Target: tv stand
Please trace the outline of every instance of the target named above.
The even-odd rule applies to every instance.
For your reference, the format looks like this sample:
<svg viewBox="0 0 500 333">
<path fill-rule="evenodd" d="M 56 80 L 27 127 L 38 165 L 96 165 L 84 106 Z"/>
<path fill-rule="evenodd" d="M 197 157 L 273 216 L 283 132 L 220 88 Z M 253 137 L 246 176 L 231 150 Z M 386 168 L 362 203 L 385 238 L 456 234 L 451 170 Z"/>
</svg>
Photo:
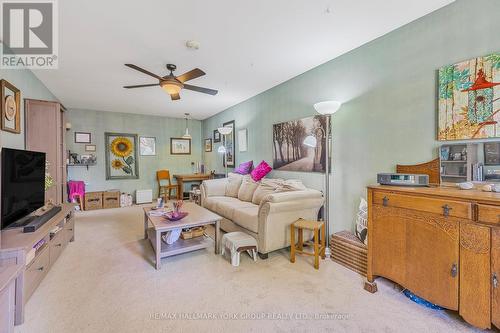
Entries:
<svg viewBox="0 0 500 333">
<path fill-rule="evenodd" d="M 68 244 L 74 240 L 74 204 L 68 204 L 57 207 L 59 211 L 50 210 L 41 217 L 49 219 L 43 223 L 33 232 L 27 233 L 23 233 L 23 228 L 5 229 L 0 232 L 0 259 L 8 260 L 10 263 L 22 266 L 20 276 L 16 279 L 15 294 L 15 324 L 18 325 L 22 324 L 24 320 L 24 305 L 33 293 L 55 263 Z M 0 323 L 1 325 L 2 316 L 0 316 Z"/>
</svg>

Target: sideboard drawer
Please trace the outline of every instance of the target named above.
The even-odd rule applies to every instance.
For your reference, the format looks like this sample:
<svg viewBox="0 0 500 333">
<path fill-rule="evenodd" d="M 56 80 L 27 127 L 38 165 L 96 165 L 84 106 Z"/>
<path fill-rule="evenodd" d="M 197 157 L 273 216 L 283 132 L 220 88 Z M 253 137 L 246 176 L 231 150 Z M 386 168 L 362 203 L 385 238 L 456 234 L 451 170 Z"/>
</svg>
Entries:
<svg viewBox="0 0 500 333">
<path fill-rule="evenodd" d="M 460 218 L 472 219 L 472 203 L 441 199 L 436 199 L 424 197 L 398 194 L 397 193 L 383 192 L 376 191 L 373 195 L 373 203 L 385 206 L 397 207 L 444 215 L 447 215 Z"/>
<path fill-rule="evenodd" d="M 500 207 L 496 206 L 484 205 L 478 205 L 478 221 L 483 223 L 500 225 Z"/>
<path fill-rule="evenodd" d="M 26 302 L 44 277 L 46 275 L 50 265 L 49 252 L 50 252 L 48 244 L 32 263 L 27 267 L 25 271 L 24 282 L 24 302 Z"/>
</svg>

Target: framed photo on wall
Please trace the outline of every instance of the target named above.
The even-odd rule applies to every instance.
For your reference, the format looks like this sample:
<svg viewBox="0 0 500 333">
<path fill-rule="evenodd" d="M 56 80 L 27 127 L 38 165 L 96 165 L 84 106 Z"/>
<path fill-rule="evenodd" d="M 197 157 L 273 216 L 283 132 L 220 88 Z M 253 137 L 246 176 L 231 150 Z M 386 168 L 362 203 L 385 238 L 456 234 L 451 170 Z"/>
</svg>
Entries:
<svg viewBox="0 0 500 333">
<path fill-rule="evenodd" d="M 191 153 L 191 139 L 179 138 L 171 138 L 170 141 L 170 153 L 173 155 L 190 155 Z"/>
<path fill-rule="evenodd" d="M 85 145 L 85 151 L 90 152 L 95 152 L 96 150 L 96 145 Z"/>
<path fill-rule="evenodd" d="M 111 133 L 105 132 L 105 147 L 107 147 L 105 151 L 106 167 L 106 180 L 117 179 L 139 179 L 138 155 L 137 146 L 138 142 L 138 138 L 137 134 L 117 133 Z"/>
<path fill-rule="evenodd" d="M 75 143 L 85 143 L 90 144 L 91 142 L 91 133 L 85 132 L 75 132 L 74 135 L 74 139 Z"/>
<path fill-rule="evenodd" d="M 9 132 L 19 134 L 21 130 L 20 127 L 20 119 L 21 115 L 20 104 L 20 90 L 13 85 L 4 79 L 0 80 L 1 98 L 0 104 L 1 112 L 1 130 Z"/>
<path fill-rule="evenodd" d="M 213 141 L 214 143 L 218 143 L 221 142 L 221 135 L 216 128 L 213 132 Z"/>
<path fill-rule="evenodd" d="M 242 129 L 238 131 L 238 144 L 239 152 L 246 152 L 248 149 L 248 138 L 247 140 L 248 134 L 247 129 Z"/>
<path fill-rule="evenodd" d="M 230 167 L 234 167 L 235 165 L 235 121 L 233 120 L 223 124 L 224 127 L 232 127 L 233 131 L 228 135 L 222 136 L 223 145 L 226 147 L 226 158 L 227 166 Z M 223 163 L 224 165 L 224 160 Z"/>
<path fill-rule="evenodd" d="M 209 139 L 205 139 L 205 152 L 212 152 L 212 140 L 210 137 Z"/>
<path fill-rule="evenodd" d="M 155 156 L 156 154 L 156 138 L 154 137 L 140 137 L 140 155 L 143 156 Z"/>
</svg>

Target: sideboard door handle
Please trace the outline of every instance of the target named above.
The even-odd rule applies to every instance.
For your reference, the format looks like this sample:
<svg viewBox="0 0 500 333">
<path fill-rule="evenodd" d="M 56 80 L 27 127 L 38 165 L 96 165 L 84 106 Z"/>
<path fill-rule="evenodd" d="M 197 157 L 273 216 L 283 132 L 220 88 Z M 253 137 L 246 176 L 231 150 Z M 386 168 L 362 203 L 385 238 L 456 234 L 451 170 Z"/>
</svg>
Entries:
<svg viewBox="0 0 500 333">
<path fill-rule="evenodd" d="M 453 208 L 448 205 L 446 203 L 443 207 L 442 205 L 443 211 L 443 215 L 447 217 L 448 215 L 449 217 L 450 210 Z"/>
<path fill-rule="evenodd" d="M 494 273 L 492 279 L 492 283 L 494 288 L 498 288 L 498 278 L 496 273 Z"/>
<path fill-rule="evenodd" d="M 387 207 L 388 205 L 389 198 L 386 196 L 384 196 L 383 201 L 383 206 Z"/>
<path fill-rule="evenodd" d="M 455 262 L 452 266 L 451 271 L 451 275 L 454 279 L 457 276 L 458 272 L 458 267 L 456 263 Z"/>
</svg>

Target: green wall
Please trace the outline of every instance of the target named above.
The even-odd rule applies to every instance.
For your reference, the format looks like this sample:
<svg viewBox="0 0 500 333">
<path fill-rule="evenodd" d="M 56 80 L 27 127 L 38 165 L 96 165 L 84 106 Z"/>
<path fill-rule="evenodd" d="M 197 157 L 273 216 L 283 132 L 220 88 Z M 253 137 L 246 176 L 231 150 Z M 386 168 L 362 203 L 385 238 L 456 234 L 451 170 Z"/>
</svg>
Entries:
<svg viewBox="0 0 500 333">
<path fill-rule="evenodd" d="M 21 133 L 19 134 L 9 133 L 11 132 L 0 131 L 0 143 L 2 147 L 6 147 L 20 149 L 25 149 L 24 124 L 24 99 L 36 99 L 52 101 L 59 101 L 30 70 L 22 69 L 17 70 L 9 69 L 10 70 L 0 69 L 0 79 L 4 79 L 6 80 L 21 90 L 21 105 L 20 109 L 21 115 Z"/>
<path fill-rule="evenodd" d="M 202 158 L 201 149 L 201 122 L 196 120 L 189 120 L 189 129 L 192 136 L 192 155 L 170 155 L 170 138 L 183 136 L 185 129 L 185 120 L 181 119 L 133 114 L 70 109 L 67 114 L 67 121 L 72 124 L 72 129 L 66 133 L 67 149 L 78 154 L 90 154 L 85 149 L 85 144 L 74 144 L 74 131 L 88 132 L 92 133 L 92 144 L 96 145 L 97 166 L 90 166 L 88 170 L 84 167 L 68 167 L 68 179 L 86 181 L 86 191 L 97 191 L 113 189 L 118 189 L 124 192 L 135 194 L 135 190 L 146 189 L 153 189 L 154 198 L 157 194 L 156 171 L 160 169 L 168 169 L 173 173 L 191 173 L 191 162 L 200 162 Z M 104 132 L 130 133 L 142 136 L 156 137 L 156 156 L 139 156 L 139 179 L 133 180 L 106 180 L 105 163 L 105 149 Z"/>
<path fill-rule="evenodd" d="M 252 159 L 257 163 L 263 159 L 272 164 L 272 124 L 314 115 L 313 103 L 325 100 L 338 100 L 344 103 L 340 111 L 333 116 L 333 171 L 330 202 L 333 231 L 353 228 L 359 197 L 366 196 L 366 185 L 376 183 L 377 172 L 393 171 L 396 163 L 410 164 L 424 162 L 437 157 L 436 124 L 437 94 L 437 69 L 441 66 L 500 50 L 500 0 L 457 0 L 456 2 L 309 71 L 203 121 L 203 138 L 211 138 L 213 130 L 229 120 L 236 120 L 236 129 L 248 128 L 248 151 L 240 154 L 236 146 L 236 164 Z M 310 187 L 322 189 L 323 176 L 319 174 L 275 171 L 271 176 L 302 179 Z M 209 168 L 223 171 L 221 157 L 216 152 L 219 144 L 215 144 L 213 153 L 204 153 L 204 160 Z"/>
</svg>

